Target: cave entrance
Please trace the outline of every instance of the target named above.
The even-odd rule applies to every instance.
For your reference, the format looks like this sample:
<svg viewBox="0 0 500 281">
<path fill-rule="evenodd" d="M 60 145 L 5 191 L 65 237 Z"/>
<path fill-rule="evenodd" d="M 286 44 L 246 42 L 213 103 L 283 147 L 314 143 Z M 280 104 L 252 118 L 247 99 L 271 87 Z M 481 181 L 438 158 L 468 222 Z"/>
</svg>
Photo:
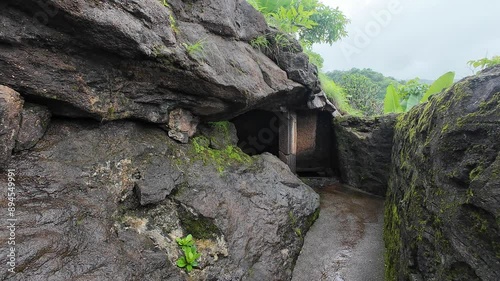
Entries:
<svg viewBox="0 0 500 281">
<path fill-rule="evenodd" d="M 239 141 L 238 146 L 246 153 L 250 155 L 255 155 L 268 152 L 278 157 L 289 166 L 292 172 L 308 177 L 332 176 L 331 167 L 332 115 L 328 112 L 313 110 L 274 112 L 259 110 L 253 110 L 239 116 L 231 120 L 235 125 Z"/>
<path fill-rule="evenodd" d="M 280 125 L 279 117 L 273 112 L 261 110 L 253 110 L 238 116 L 231 120 L 237 129 L 238 145 L 242 150 L 244 152 L 250 155 L 255 155 L 267 152 L 279 157 L 279 123 Z"/>
<path fill-rule="evenodd" d="M 295 112 L 290 111 L 284 112 L 273 112 L 261 110 L 253 110 L 237 117 L 232 120 L 237 130 L 238 140 L 238 145 L 246 154 L 253 155 L 260 154 L 264 152 L 268 152 L 278 157 L 289 166 L 292 172 L 296 172 L 296 153 L 297 125 Z"/>
<path fill-rule="evenodd" d="M 332 114 L 329 112 L 313 110 L 297 111 L 297 133 L 296 164 L 296 171 L 299 176 L 310 177 L 323 177 L 332 175 L 331 163 L 332 127 Z"/>
</svg>

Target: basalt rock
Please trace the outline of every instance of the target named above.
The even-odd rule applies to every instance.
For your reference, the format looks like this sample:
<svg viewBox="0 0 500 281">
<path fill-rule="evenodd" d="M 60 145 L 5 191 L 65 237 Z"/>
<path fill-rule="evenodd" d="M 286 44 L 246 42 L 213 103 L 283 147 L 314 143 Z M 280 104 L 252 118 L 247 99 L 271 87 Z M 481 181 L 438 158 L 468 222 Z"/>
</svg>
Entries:
<svg viewBox="0 0 500 281">
<path fill-rule="evenodd" d="M 49 124 L 51 117 L 51 113 L 46 107 L 34 104 L 29 103 L 25 103 L 22 113 L 22 116 L 19 131 L 16 140 L 16 145 L 13 151 L 19 151 L 29 149 L 33 147 L 41 138 L 44 134 Z"/>
<path fill-rule="evenodd" d="M 223 121 L 222 122 L 218 122 L 202 125 L 200 129 L 200 133 L 208 137 L 210 141 L 209 148 L 218 149 L 224 149 L 229 146 L 236 146 L 238 142 L 237 131 L 235 126 L 232 122 Z"/>
<path fill-rule="evenodd" d="M 169 116 L 169 120 L 167 128 L 169 137 L 170 137 L 182 143 L 187 143 L 190 137 L 191 137 L 196 133 L 196 129 L 198 125 L 199 121 L 197 117 L 193 116 L 190 112 L 180 108 L 179 108 L 170 112 Z"/>
<path fill-rule="evenodd" d="M 316 68 L 309 63 L 306 55 L 299 49 L 288 46 L 301 46 L 291 37 L 287 44 L 271 42 L 276 55 L 268 56 L 250 44 L 254 38 L 268 34 L 278 34 L 267 26 L 262 15 L 243 0 L 160 1 L 156 0 L 112 0 L 108 1 L 78 0 L 73 1 L 55 0 L 42 1 L 34 0 L 19 1 L 4 0 L 0 12 L 0 83 L 17 90 L 28 101 L 48 106 L 54 115 L 70 117 L 89 117 L 100 121 L 124 119 L 139 119 L 154 123 L 167 124 L 169 113 L 178 108 L 186 109 L 203 120 L 226 120 L 254 108 L 278 109 L 282 106 L 305 106 L 310 95 L 320 91 Z"/>
<path fill-rule="evenodd" d="M 214 280 L 290 280 L 293 266 L 302 246 L 304 235 L 316 216 L 319 205 L 319 196 L 291 173 L 288 167 L 274 156 L 267 154 L 251 157 L 241 152 L 234 144 L 235 139 L 230 135 L 216 145 L 211 144 L 211 140 L 231 130 L 229 125 L 213 124 L 218 128 L 206 129 L 207 135 L 195 135 L 186 146 L 170 139 L 164 131 L 156 126 L 133 121 L 116 121 L 105 123 L 86 120 L 67 120 L 53 118 L 45 135 L 32 149 L 15 153 L 11 161 L 16 185 L 16 217 L 19 223 L 16 233 L 16 274 L 0 271 L 1 280 Z M 183 254 L 174 239 L 189 234 L 194 236 L 198 250 L 202 255 L 197 268 L 188 275 L 174 263 Z M 0 252 L 7 253 L 7 228 L 0 230 Z M 7 176 L 4 172 L 0 176 L 0 186 L 7 186 Z M 7 199 L 7 189 L 2 187 L 0 196 Z M 6 255 L 1 255 L 0 263 L 7 264 Z"/>
<path fill-rule="evenodd" d="M 16 143 L 16 139 L 18 134 L 21 120 L 23 106 L 24 102 L 19 93 L 7 87 L 0 85 L 0 170 L 6 167 L 10 159 Z"/>
<path fill-rule="evenodd" d="M 385 210 L 386 276 L 388 280 L 500 280 L 500 224 L 500 102 L 500 67 L 494 67 L 462 80 L 443 93 L 435 96 L 427 103 L 417 106 L 409 112 L 398 117 L 395 132 L 391 174 Z"/>
<path fill-rule="evenodd" d="M 396 118 L 395 114 L 378 117 L 357 117 L 353 116 L 337 118 L 334 121 L 334 142 L 336 146 L 335 154 L 337 162 L 336 168 L 339 170 L 342 181 L 352 186 L 380 196 L 385 196 L 387 188 L 390 170 L 391 160 L 391 152 L 393 143 L 394 127 Z"/>
</svg>

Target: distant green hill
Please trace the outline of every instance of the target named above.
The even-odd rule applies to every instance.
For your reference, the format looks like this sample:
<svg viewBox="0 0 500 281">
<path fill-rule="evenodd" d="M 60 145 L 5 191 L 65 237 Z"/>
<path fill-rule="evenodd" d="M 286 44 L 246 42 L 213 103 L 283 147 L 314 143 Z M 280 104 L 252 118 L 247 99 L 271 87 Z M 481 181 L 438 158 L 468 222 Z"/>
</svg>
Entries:
<svg viewBox="0 0 500 281">
<path fill-rule="evenodd" d="M 383 100 L 386 92 L 387 87 L 392 83 L 395 84 L 400 84 L 406 81 L 396 79 L 392 77 L 385 76 L 381 73 L 380 73 L 369 68 L 361 69 L 356 68 L 352 68 L 351 70 L 346 71 L 342 71 L 338 70 L 327 72 L 326 75 L 333 80 L 337 84 L 341 85 L 344 78 L 346 76 L 357 74 L 365 76 L 378 86 L 377 95 L 377 100 Z"/>
</svg>

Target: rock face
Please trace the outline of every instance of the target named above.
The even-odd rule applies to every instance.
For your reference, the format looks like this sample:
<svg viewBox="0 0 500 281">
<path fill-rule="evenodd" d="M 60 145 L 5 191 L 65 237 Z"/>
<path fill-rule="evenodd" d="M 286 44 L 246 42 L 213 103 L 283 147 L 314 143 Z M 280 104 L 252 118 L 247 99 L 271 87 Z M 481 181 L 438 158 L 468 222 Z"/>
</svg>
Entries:
<svg viewBox="0 0 500 281">
<path fill-rule="evenodd" d="M 23 106 L 24 102 L 17 92 L 7 87 L 0 85 L 0 169 L 6 166 L 9 161 L 16 143 L 16 139 L 18 134 L 21 120 Z"/>
<path fill-rule="evenodd" d="M 444 93 L 434 97 L 427 103 L 420 105 L 398 118 L 395 133 L 391 174 L 385 212 L 386 273 L 387 280 L 500 280 L 500 147 L 500 66 L 483 71 L 481 74 L 460 81 Z"/>
<path fill-rule="evenodd" d="M 58 0 L 39 1 L 31 0 L 22 1 L 4 0 L 0 12 L 0 83 L 19 91 L 26 100 L 48 106 L 55 115 L 74 117 L 90 117 L 98 120 L 139 119 L 155 123 L 168 124 L 170 112 L 181 107 L 204 120 L 226 120 L 251 109 L 269 107 L 276 109 L 283 105 L 305 105 L 310 95 L 320 92 L 316 68 L 310 64 L 300 48 L 292 48 L 287 45 L 300 46 L 291 38 L 289 44 L 275 42 L 278 34 L 268 28 L 263 17 L 244 0 L 200 0 L 196 1 L 162 0 L 99 1 L 81 0 L 72 1 Z M 252 39 L 267 34 L 274 34 L 270 46 L 279 56 L 264 53 L 251 46 Z"/>
<path fill-rule="evenodd" d="M 214 123 L 213 128 L 202 129 L 207 134 L 195 136 L 188 145 L 182 145 L 170 139 L 164 131 L 155 126 L 129 121 L 116 121 L 107 123 L 54 119 L 43 138 L 32 149 L 15 154 L 11 162 L 15 168 L 16 190 L 16 215 L 20 224 L 16 232 L 17 266 L 15 275 L 0 271 L 0 280 L 228 280 L 290 280 L 292 268 L 303 242 L 302 237 L 314 219 L 319 203 L 318 195 L 291 173 L 288 167 L 277 158 L 269 154 L 251 157 L 242 153 L 235 145 L 235 138 L 230 125 Z M 174 239 L 189 234 L 194 236 L 198 250 L 202 255 L 199 269 L 195 269 L 188 275 L 174 264 L 181 253 Z M 7 230 L 3 228 L 0 234 L 0 251 L 7 253 Z M 6 173 L 1 173 L 0 186 L 7 186 Z M 229 132 L 223 141 L 212 141 L 220 137 L 221 131 Z M 4 266 L 7 260 L 4 254 L 0 261 Z M 2 188 L 1 197 L 6 198 L 6 189 Z"/>
<path fill-rule="evenodd" d="M 16 145 L 14 149 L 15 151 L 19 151 L 29 149 L 33 147 L 41 138 L 44 134 L 49 124 L 51 117 L 51 113 L 46 107 L 37 105 L 35 104 L 25 103 L 22 113 L 22 116 L 19 131 L 16 140 Z"/>
<path fill-rule="evenodd" d="M 168 129 L 168 135 L 172 138 L 182 143 L 187 143 L 190 137 L 191 137 L 196 133 L 196 129 L 198 125 L 199 121 L 196 117 L 192 116 L 190 112 L 180 108 L 170 111 L 169 118 L 169 122 L 167 127 Z"/>
<path fill-rule="evenodd" d="M 233 124 L 216 122 L 207 125 L 207 121 L 226 120 L 252 109 L 277 110 L 281 107 L 306 109 L 309 104 L 320 110 L 330 105 L 323 98 L 317 77 L 317 69 L 311 65 L 297 42 L 268 28 L 263 17 L 244 0 L 167 0 L 114 0 L 104 1 L 74 0 L 22 1 L 7 0 L 0 2 L 0 83 L 8 87 L 0 86 L 0 169 L 15 168 L 17 229 L 16 234 L 16 275 L 0 272 L 1 280 L 288 280 L 303 242 L 302 237 L 318 214 L 319 196 L 293 175 L 285 164 L 270 154 L 250 157 L 236 147 L 237 138 Z M 174 239 L 188 234 L 193 234 L 200 254 L 199 267 L 188 275 L 175 264 L 182 253 Z M 269 36 L 269 51 L 260 50 L 251 43 L 259 36 Z M 7 231 L 4 227 L 0 232 L 1 252 L 7 253 Z M 0 186 L 7 186 L 6 173 L 0 173 Z M 7 190 L 1 188 L 1 197 L 7 199 Z M 0 256 L 0 263 L 6 264 L 8 257 Z M 195 134 L 199 122 L 202 133 Z"/>
<path fill-rule="evenodd" d="M 385 196 L 389 177 L 394 130 L 396 115 L 387 115 L 379 117 L 356 117 L 352 116 L 337 118 L 334 121 L 334 141 L 336 145 L 335 155 L 337 166 L 343 182 L 376 195 Z"/>
</svg>

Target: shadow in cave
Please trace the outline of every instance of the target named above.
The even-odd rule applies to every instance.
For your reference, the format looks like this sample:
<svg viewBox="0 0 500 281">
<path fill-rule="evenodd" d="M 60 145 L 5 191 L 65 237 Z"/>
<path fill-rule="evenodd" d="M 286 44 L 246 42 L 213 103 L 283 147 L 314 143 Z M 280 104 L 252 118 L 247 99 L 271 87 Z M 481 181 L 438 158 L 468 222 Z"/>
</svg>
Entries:
<svg viewBox="0 0 500 281">
<path fill-rule="evenodd" d="M 236 117 L 230 121 L 236 126 L 238 141 L 238 145 L 242 150 L 244 152 L 250 155 L 255 155 L 267 152 L 279 157 L 279 118 L 275 113 L 262 110 L 253 110 Z"/>
</svg>

